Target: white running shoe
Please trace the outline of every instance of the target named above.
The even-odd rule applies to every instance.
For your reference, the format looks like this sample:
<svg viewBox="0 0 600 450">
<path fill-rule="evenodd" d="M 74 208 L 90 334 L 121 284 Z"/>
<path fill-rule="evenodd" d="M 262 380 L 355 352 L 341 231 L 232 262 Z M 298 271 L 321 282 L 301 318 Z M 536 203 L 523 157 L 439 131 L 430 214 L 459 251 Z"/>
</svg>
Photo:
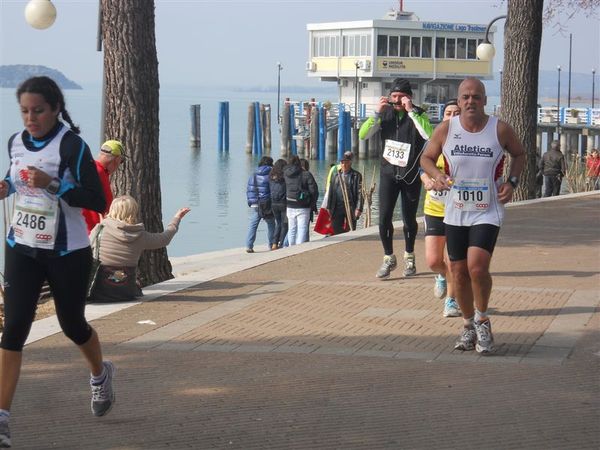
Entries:
<svg viewBox="0 0 600 450">
<path fill-rule="evenodd" d="M 446 296 L 447 290 L 447 282 L 445 277 L 444 277 L 440 274 L 439 274 L 435 277 L 434 292 L 434 296 L 440 299 L 444 298 Z"/>
<path fill-rule="evenodd" d="M 475 343 L 477 339 L 477 333 L 473 327 L 464 327 L 459 338 L 455 344 L 454 349 L 464 351 L 472 351 L 475 347 Z"/>
<path fill-rule="evenodd" d="M 116 370 L 112 362 L 108 361 L 104 361 L 103 364 L 106 370 L 106 376 L 104 380 L 101 384 L 94 384 L 90 382 L 92 393 L 91 408 L 94 415 L 98 417 L 106 415 L 112 407 L 115 401 L 115 395 L 112 384 L 114 375 Z"/>
<path fill-rule="evenodd" d="M 411 276 L 416 274 L 416 266 L 415 257 L 414 253 L 409 253 L 405 252 L 404 255 L 404 262 L 405 268 L 402 274 L 406 277 Z"/>
<path fill-rule="evenodd" d="M 447 297 L 445 301 L 443 316 L 446 317 L 460 317 L 462 313 L 461 312 L 460 308 L 455 299 L 451 297 Z"/>
<path fill-rule="evenodd" d="M 395 255 L 384 255 L 383 262 L 379 270 L 377 271 L 376 276 L 377 278 L 384 279 L 389 278 L 391 271 L 395 270 L 397 266 L 397 260 Z"/>
<path fill-rule="evenodd" d="M 11 446 L 11 438 L 8 420 L 3 420 L 1 421 L 0 422 L 0 448 L 10 448 Z"/>
<path fill-rule="evenodd" d="M 474 322 L 475 328 L 477 336 L 476 351 L 483 355 L 492 353 L 494 350 L 494 341 L 492 332 L 491 327 L 491 322 L 487 320 L 481 323 Z"/>
</svg>

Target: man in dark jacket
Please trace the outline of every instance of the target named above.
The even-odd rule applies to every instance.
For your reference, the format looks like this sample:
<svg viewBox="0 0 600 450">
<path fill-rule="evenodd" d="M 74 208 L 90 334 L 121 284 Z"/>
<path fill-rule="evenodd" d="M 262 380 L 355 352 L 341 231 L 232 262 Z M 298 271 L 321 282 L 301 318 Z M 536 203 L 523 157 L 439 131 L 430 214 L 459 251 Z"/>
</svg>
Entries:
<svg viewBox="0 0 600 450">
<path fill-rule="evenodd" d="M 375 108 L 375 116 L 367 119 L 360 129 L 359 134 L 360 139 L 368 139 L 380 131 L 382 146 L 379 192 L 379 232 L 384 251 L 383 263 L 376 274 L 377 278 L 384 279 L 390 277 L 390 272 L 397 267 L 397 261 L 393 251 L 393 213 L 399 194 L 402 200 L 401 204 L 405 244 L 404 261 L 404 277 L 416 274 L 416 265 L 414 251 L 414 245 L 418 228 L 416 217 L 421 191 L 421 181 L 419 175 L 419 160 L 425 143 L 431 135 L 433 130 L 428 118 L 423 110 L 412 103 L 412 91 L 409 80 L 398 78 L 393 81 L 389 97 L 382 96 Z"/>
<path fill-rule="evenodd" d="M 555 196 L 559 195 L 562 180 L 566 173 L 566 165 L 564 156 L 560 150 L 560 145 L 559 141 L 555 140 L 550 143 L 550 149 L 543 156 L 539 164 L 539 169 L 542 173 L 544 177 L 545 188 L 544 193 L 544 197 Z"/>
<path fill-rule="evenodd" d="M 248 180 L 246 193 L 248 205 L 251 208 L 250 219 L 246 241 L 246 253 L 254 253 L 254 244 L 256 237 L 256 233 L 260 220 L 263 219 L 267 222 L 267 232 L 269 249 L 273 249 L 275 224 L 271 206 L 271 198 L 269 182 L 269 175 L 271 171 L 273 163 L 273 159 L 268 156 L 263 156 L 259 162 L 258 167 L 253 174 Z"/>
<path fill-rule="evenodd" d="M 362 190 L 362 174 L 352 168 L 352 163 L 353 153 L 348 151 L 344 153 L 343 157 L 340 162 L 341 168 L 333 173 L 328 190 L 327 207 L 332 219 L 332 226 L 335 234 L 339 234 L 347 231 L 356 229 L 356 223 L 362 212 L 364 201 Z M 350 222 L 344 230 L 344 222 L 348 222 L 348 217 L 350 217 Z M 347 205 L 344 199 L 344 191 L 346 192 L 347 200 Z"/>
</svg>

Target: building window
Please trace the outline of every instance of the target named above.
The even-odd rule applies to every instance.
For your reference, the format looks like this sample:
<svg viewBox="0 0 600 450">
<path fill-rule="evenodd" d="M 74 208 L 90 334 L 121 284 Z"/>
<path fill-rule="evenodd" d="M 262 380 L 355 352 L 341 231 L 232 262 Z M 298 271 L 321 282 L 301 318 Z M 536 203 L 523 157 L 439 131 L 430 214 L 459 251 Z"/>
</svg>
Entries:
<svg viewBox="0 0 600 450">
<path fill-rule="evenodd" d="M 410 55 L 410 37 L 408 36 L 401 36 L 400 41 L 400 57 L 409 57 Z"/>
<path fill-rule="evenodd" d="M 445 58 L 445 38 L 438 38 L 440 37 L 436 38 L 436 52 L 435 54 L 436 58 Z"/>
<path fill-rule="evenodd" d="M 422 52 L 421 56 L 424 58 L 431 58 L 432 56 L 432 50 L 431 52 L 432 44 L 432 38 L 430 37 L 422 37 Z"/>
<path fill-rule="evenodd" d="M 464 38 L 458 38 L 457 41 L 457 49 L 456 58 L 459 59 L 466 59 L 466 39 Z"/>
<path fill-rule="evenodd" d="M 369 50 L 367 42 L 367 37 L 366 35 L 362 35 L 360 36 L 361 50 L 360 55 L 363 56 L 368 56 Z"/>
<path fill-rule="evenodd" d="M 378 35 L 377 46 L 377 56 L 387 56 L 388 52 L 388 36 L 386 35 Z"/>
<path fill-rule="evenodd" d="M 477 59 L 476 56 L 477 40 L 475 39 L 468 39 L 467 46 L 467 59 L 471 59 L 473 60 Z"/>
<path fill-rule="evenodd" d="M 390 36 L 389 39 L 389 48 L 388 55 L 391 57 L 398 57 L 399 55 L 399 37 L 397 36 Z"/>
<path fill-rule="evenodd" d="M 456 39 L 452 38 L 447 38 L 446 41 L 446 58 L 450 59 L 454 59 L 456 57 L 455 54 Z"/>
<path fill-rule="evenodd" d="M 349 39 L 350 44 L 349 45 L 349 56 L 355 56 L 355 45 L 356 41 L 355 36 L 350 36 Z"/>
<path fill-rule="evenodd" d="M 411 37 L 411 57 L 420 57 L 421 55 L 421 38 L 419 37 Z"/>
</svg>

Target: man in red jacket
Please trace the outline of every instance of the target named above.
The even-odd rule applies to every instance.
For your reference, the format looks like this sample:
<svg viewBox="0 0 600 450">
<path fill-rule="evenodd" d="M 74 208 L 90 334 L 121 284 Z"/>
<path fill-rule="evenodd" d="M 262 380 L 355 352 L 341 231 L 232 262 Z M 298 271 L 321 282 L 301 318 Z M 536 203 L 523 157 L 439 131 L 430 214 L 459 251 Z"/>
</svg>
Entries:
<svg viewBox="0 0 600 450">
<path fill-rule="evenodd" d="M 108 211 L 113 199 L 109 178 L 111 174 L 115 172 L 125 157 L 122 142 L 115 140 L 107 140 L 102 146 L 95 161 L 98 174 L 102 185 L 106 200 L 106 209 L 103 214 L 87 209 L 82 210 L 87 226 L 88 235 L 96 224 L 100 222 L 102 218 Z"/>
</svg>

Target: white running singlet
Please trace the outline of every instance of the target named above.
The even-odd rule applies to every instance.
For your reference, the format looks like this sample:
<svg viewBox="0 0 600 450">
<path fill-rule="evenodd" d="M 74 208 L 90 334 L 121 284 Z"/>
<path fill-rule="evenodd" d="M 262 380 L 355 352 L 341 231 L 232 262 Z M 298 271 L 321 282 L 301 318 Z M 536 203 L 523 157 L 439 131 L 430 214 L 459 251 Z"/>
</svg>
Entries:
<svg viewBox="0 0 600 450">
<path fill-rule="evenodd" d="M 503 163 L 504 152 L 498 140 L 497 124 L 499 120 L 494 116 L 488 116 L 488 121 L 484 129 L 479 132 L 473 133 L 464 130 L 460 122 L 460 115 L 450 119 L 447 138 L 442 150 L 448 164 L 453 183 L 446 199 L 444 222 L 449 225 L 460 226 L 469 226 L 482 224 L 501 225 L 504 217 L 504 205 L 498 201 L 498 188 L 500 184 L 496 177 L 498 165 Z"/>
</svg>

